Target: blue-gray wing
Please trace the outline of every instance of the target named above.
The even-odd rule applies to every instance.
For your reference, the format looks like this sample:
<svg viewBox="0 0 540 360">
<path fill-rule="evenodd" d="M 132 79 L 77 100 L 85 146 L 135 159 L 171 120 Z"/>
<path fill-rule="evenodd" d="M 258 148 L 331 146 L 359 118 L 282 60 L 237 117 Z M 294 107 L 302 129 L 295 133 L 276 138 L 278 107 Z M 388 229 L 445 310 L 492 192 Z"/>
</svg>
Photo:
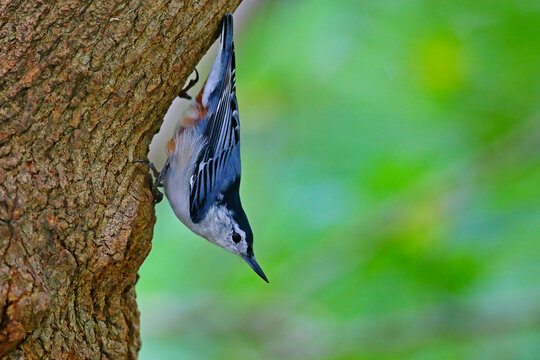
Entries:
<svg viewBox="0 0 540 360">
<path fill-rule="evenodd" d="M 203 91 L 202 102 L 208 112 L 200 124 L 205 142 L 205 146 L 199 156 L 190 183 L 190 214 L 192 221 L 196 223 L 202 220 L 210 207 L 223 198 L 223 194 L 229 186 L 239 179 L 241 173 L 240 158 L 240 131 L 235 79 L 235 59 L 234 52 L 232 15 L 226 14 L 222 23 L 221 46 Z"/>
</svg>

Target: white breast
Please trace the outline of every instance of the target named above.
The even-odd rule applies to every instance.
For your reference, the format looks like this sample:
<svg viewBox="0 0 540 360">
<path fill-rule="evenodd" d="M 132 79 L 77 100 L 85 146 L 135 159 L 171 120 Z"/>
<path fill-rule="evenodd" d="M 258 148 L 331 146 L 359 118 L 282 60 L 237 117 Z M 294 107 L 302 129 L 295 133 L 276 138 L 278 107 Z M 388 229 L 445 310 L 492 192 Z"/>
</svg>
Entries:
<svg viewBox="0 0 540 360">
<path fill-rule="evenodd" d="M 186 226 L 199 235 L 204 236 L 199 224 L 196 224 L 191 221 L 189 208 L 190 186 L 190 180 L 199 154 L 204 145 L 203 137 L 198 133 L 197 128 L 188 128 L 177 132 L 175 140 L 175 149 L 173 153 L 169 155 L 170 167 L 164 180 L 164 185 L 165 193 L 175 214 Z"/>
</svg>

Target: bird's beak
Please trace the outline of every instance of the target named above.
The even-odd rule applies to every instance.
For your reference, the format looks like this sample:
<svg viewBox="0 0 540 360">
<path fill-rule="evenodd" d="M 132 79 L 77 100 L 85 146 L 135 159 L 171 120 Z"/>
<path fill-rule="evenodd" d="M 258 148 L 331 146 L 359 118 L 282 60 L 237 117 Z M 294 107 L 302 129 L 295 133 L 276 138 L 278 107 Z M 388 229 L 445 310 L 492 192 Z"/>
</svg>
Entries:
<svg viewBox="0 0 540 360">
<path fill-rule="evenodd" d="M 254 255 L 252 254 L 250 255 L 241 256 L 250 266 L 262 279 L 268 283 L 270 283 L 269 282 L 263 271 L 255 259 Z"/>
</svg>

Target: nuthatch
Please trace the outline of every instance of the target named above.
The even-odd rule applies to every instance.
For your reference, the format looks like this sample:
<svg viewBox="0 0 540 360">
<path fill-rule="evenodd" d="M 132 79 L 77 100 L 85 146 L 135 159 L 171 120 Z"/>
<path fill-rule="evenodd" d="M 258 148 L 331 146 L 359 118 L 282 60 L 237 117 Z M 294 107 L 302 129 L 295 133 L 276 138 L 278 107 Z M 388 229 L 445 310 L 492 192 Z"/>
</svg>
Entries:
<svg viewBox="0 0 540 360">
<path fill-rule="evenodd" d="M 233 19 L 231 14 L 226 14 L 222 20 L 221 43 L 218 54 L 205 84 L 194 100 L 185 92 L 193 86 L 198 79 L 198 74 L 178 96 L 192 100 L 187 111 L 177 127 L 172 138 L 167 145 L 167 161 L 159 173 L 150 161 L 139 161 L 146 163 L 152 170 L 156 179 L 154 185 L 154 195 L 157 203 L 163 196 L 156 187 L 162 186 L 173 210 L 178 219 L 195 233 L 230 252 L 243 258 L 259 276 L 267 282 L 267 278 L 255 259 L 253 249 L 253 233 L 241 204 L 239 193 L 241 173 L 240 148 L 240 126 L 236 94 L 235 61 L 233 38 Z"/>
</svg>

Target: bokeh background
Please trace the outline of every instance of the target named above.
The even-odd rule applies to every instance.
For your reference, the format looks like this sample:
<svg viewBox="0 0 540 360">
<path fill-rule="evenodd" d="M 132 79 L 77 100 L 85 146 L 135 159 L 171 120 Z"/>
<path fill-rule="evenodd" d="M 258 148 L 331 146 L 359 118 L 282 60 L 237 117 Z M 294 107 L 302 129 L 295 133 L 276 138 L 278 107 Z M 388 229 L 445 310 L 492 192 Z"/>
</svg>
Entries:
<svg viewBox="0 0 540 360">
<path fill-rule="evenodd" d="M 262 282 L 244 262 L 190 233 L 174 216 L 166 200 L 159 204 L 152 251 L 141 269 L 137 288 L 143 340 L 142 359 L 540 359 L 540 4 L 539 0 L 407 1 L 339 0 L 245 1 L 235 14 L 237 79 L 242 132 L 243 173 L 241 195 L 255 234 L 255 252 L 271 283 Z M 164 146 L 186 101 L 176 99 L 152 147 L 151 158 L 159 165 L 164 163 Z M 216 51 L 210 51 L 198 67 L 203 77 L 208 73 Z"/>
</svg>

